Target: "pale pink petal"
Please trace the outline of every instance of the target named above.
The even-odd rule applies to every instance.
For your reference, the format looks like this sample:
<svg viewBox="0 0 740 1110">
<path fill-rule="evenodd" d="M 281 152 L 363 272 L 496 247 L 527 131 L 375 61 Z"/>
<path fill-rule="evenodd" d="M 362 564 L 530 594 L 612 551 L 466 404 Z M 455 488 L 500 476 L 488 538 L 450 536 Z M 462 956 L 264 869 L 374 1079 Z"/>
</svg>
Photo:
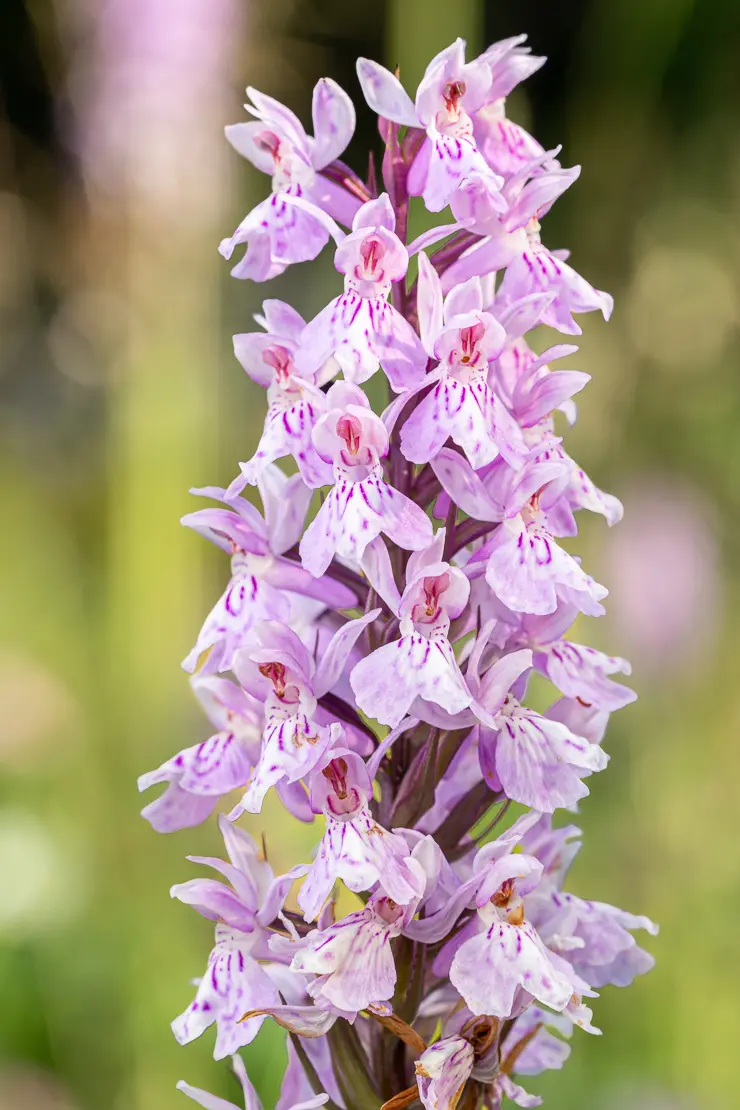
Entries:
<svg viewBox="0 0 740 1110">
<path fill-rule="evenodd" d="M 548 416 L 576 393 L 583 389 L 590 380 L 590 375 L 576 371 L 559 370 L 555 372 L 544 371 L 536 375 L 526 374 L 520 378 L 514 390 L 513 399 L 514 412 L 524 426 L 533 426 L 543 418 Z"/>
<path fill-rule="evenodd" d="M 234 1104 L 198 1088 L 196 1088 L 184 1081 L 179 1081 L 176 1085 L 176 1089 L 185 1094 L 194 1101 L 204 1108 L 204 1110 L 240 1110 Z"/>
<path fill-rule="evenodd" d="M 542 943 L 533 928 L 527 924 L 515 926 L 495 918 L 485 930 L 465 941 L 455 954 L 450 971 L 450 979 L 473 1014 L 486 1014 L 504 1019 L 512 1015 L 517 990 L 522 987 L 544 1004 L 556 1010 L 563 1010 L 573 992 L 571 982 L 554 968 Z"/>
<path fill-rule="evenodd" d="M 610 527 L 619 522 L 623 518 L 624 509 L 620 500 L 615 496 L 599 489 L 585 472 L 573 463 L 570 485 L 567 491 L 567 496 L 573 508 L 582 508 L 603 515 Z"/>
<path fill-rule="evenodd" d="M 271 152 L 255 140 L 256 136 L 265 131 L 265 126 L 261 121 L 251 120 L 251 121 L 228 125 L 224 129 L 227 140 L 238 153 L 249 160 L 257 169 L 266 174 L 272 175 L 274 166 L 274 160 Z"/>
<path fill-rule="evenodd" d="M 314 135 L 314 143 L 311 150 L 311 160 L 315 169 L 320 170 L 340 156 L 346 148 L 352 136 L 355 126 L 355 110 L 351 99 L 337 83 L 330 78 L 322 78 L 317 83 L 313 90 L 312 112 Z"/>
<path fill-rule="evenodd" d="M 353 231 L 364 229 L 383 228 L 387 231 L 395 233 L 396 219 L 395 211 L 387 193 L 383 193 L 378 197 L 368 201 L 359 208 L 354 218 L 352 226 Z"/>
<path fill-rule="evenodd" d="M 415 550 L 425 547 L 432 538 L 432 524 L 423 511 L 406 497 L 390 487 L 378 476 L 371 474 L 366 478 L 354 483 L 341 477 L 330 492 L 316 517 L 307 529 L 300 544 L 300 552 L 304 567 L 315 577 L 320 577 L 326 570 L 334 554 L 356 563 L 360 562 L 367 545 L 383 531 L 394 543 L 408 550 Z"/>
<path fill-rule="evenodd" d="M 495 714 L 503 704 L 507 694 L 517 679 L 532 666 L 533 656 L 529 649 L 523 649 L 508 653 L 491 666 L 480 681 L 477 700 L 484 705 L 489 714 Z"/>
<path fill-rule="evenodd" d="M 576 166 L 568 169 L 554 169 L 548 172 L 538 174 L 525 185 L 509 208 L 504 221 L 505 227 L 510 231 L 527 225 L 531 219 L 540 219 L 545 215 L 557 198 L 563 194 L 580 175 L 581 167 Z"/>
<path fill-rule="evenodd" d="M 260 216 L 259 207 L 248 217 L 249 223 L 241 226 L 230 239 L 224 239 L 219 246 L 219 251 L 225 258 L 230 259 L 234 249 L 240 243 L 246 244 L 247 250 L 243 257 L 232 267 L 231 275 L 241 280 L 249 280 L 262 283 L 277 277 L 287 269 L 290 262 L 273 257 L 271 237 L 268 231 L 258 226 Z"/>
<path fill-rule="evenodd" d="M 303 778 L 314 767 L 328 747 L 333 746 L 341 729 L 338 724 L 329 728 L 317 727 L 302 711 L 282 719 L 275 717 L 267 722 L 265 729 L 260 757 L 243 799 L 236 812 L 242 807 L 249 813 L 259 813 L 267 791 L 283 779 L 291 782 Z"/>
<path fill-rule="evenodd" d="M 297 543 L 302 531 L 307 510 L 313 493 L 302 480 L 300 475 L 287 476 L 276 466 L 269 466 L 262 469 L 257 484 L 263 504 L 271 549 L 276 555 L 280 555 Z"/>
<path fill-rule="evenodd" d="M 442 573 L 450 568 L 446 562 L 443 567 L 438 565 L 444 562 L 443 557 L 446 534 L 445 528 L 441 528 L 436 531 L 432 540 L 428 546 L 422 550 L 414 552 L 409 558 L 406 569 L 406 589 L 403 594 L 406 598 L 410 586 L 421 576 L 425 573 L 434 574 Z M 447 607 L 449 593 L 445 592 L 445 607 Z M 433 570 L 427 569 L 433 567 L 437 568 Z"/>
<path fill-rule="evenodd" d="M 496 1079 L 505 1097 L 517 1105 L 528 1110 L 541 1105 L 543 1101 L 541 1097 L 527 1092 L 518 1084 L 513 1081 L 508 1075 L 502 1074 Z"/>
<path fill-rule="evenodd" d="M 399 927 L 387 924 L 369 907 L 352 914 L 326 929 L 309 934 L 308 942 L 296 952 L 291 965 L 293 970 L 313 973 L 318 977 L 309 986 L 309 992 L 314 998 L 321 997 L 346 1012 L 352 1013 L 365 1008 L 372 1002 L 385 1001 L 392 997 L 396 981 L 396 972 L 389 939 L 400 931 Z"/>
<path fill-rule="evenodd" d="M 485 238 L 473 246 L 447 268 L 441 278 L 444 292 L 474 276 L 482 276 L 509 266 L 521 251 L 523 231 L 505 233 L 502 228 L 499 234 Z M 517 292 L 517 300 L 531 291 L 528 287 Z"/>
<path fill-rule="evenodd" d="M 233 734 L 221 732 L 199 745 L 182 753 L 170 761 L 170 766 L 179 773 L 179 784 L 183 789 L 195 794 L 220 796 L 245 784 L 251 769 L 250 756 L 242 741 Z"/>
<path fill-rule="evenodd" d="M 367 760 L 366 769 L 369 777 L 371 781 L 375 778 L 381 765 L 383 759 L 395 741 L 401 735 L 405 732 L 415 728 L 419 723 L 418 719 L 414 718 L 406 718 L 398 727 L 390 731 L 377 747 L 371 757 Z"/>
<path fill-rule="evenodd" d="M 382 413 L 382 421 L 389 436 L 392 432 L 398 420 L 403 413 L 408 403 L 421 392 L 438 381 L 444 372 L 443 366 L 438 366 L 421 378 L 419 384 L 402 393 L 393 400 Z"/>
<path fill-rule="evenodd" d="M 208 818 L 220 800 L 217 795 L 195 795 L 181 789 L 174 781 L 159 798 L 145 806 L 141 814 L 157 832 L 167 833 L 199 825 Z"/>
<path fill-rule="evenodd" d="M 492 101 L 508 96 L 515 87 L 540 69 L 546 61 L 545 57 L 532 55 L 528 48 L 516 49 L 527 36 L 517 36 L 493 45 L 479 58 L 489 65 L 492 76 L 492 81 L 487 98 Z"/>
<path fill-rule="evenodd" d="M 538 293 L 525 295 L 517 301 L 508 303 L 500 308 L 496 307 L 497 318 L 505 329 L 510 339 L 517 339 L 536 326 L 545 310 L 552 302 L 555 296 L 554 292 Z"/>
<path fill-rule="evenodd" d="M 248 86 L 246 92 L 254 107 L 245 104 L 245 107 L 267 123 L 274 123 L 278 129 L 283 131 L 291 143 L 304 158 L 308 160 L 309 145 L 305 131 L 298 117 L 287 107 L 272 97 L 259 91 L 252 86 Z"/>
<path fill-rule="evenodd" d="M 414 410 L 402 428 L 401 437 L 401 448 L 405 457 L 414 463 L 423 463 L 435 458 L 449 438 L 462 447 L 473 469 L 480 469 L 502 453 L 510 464 L 520 465 L 526 451 L 519 429 L 482 378 L 466 383 L 449 374 L 443 377 L 434 388 Z"/>
<path fill-rule="evenodd" d="M 298 894 L 298 903 L 308 921 L 315 920 L 335 881 L 340 878 L 351 891 L 358 892 L 371 890 L 381 880 L 385 892 L 398 903 L 406 904 L 416 896 L 416 876 L 404 861 L 410 856 L 409 848 L 404 838 L 382 828 L 372 817 L 366 805 L 351 820 L 342 821 L 327 815 L 326 829 L 314 861 Z"/>
<path fill-rule="evenodd" d="M 279 271 L 274 268 L 315 259 L 327 242 L 334 229 L 329 220 L 319 209 L 302 199 L 300 186 L 289 186 L 286 190 L 274 193 L 255 208 L 238 227 L 230 239 L 224 240 L 218 249 L 228 259 L 237 245 L 244 243 L 249 245 L 244 262 L 240 263 L 237 276 L 265 280 Z M 266 242 L 270 251 L 267 262 L 262 256 Z M 256 247 L 259 257 L 257 261 L 249 258 Z"/>
<path fill-rule="evenodd" d="M 202 653 L 210 652 L 201 669 L 203 675 L 231 669 L 235 653 L 243 646 L 250 630 L 256 621 L 266 619 L 289 620 L 290 609 L 289 600 L 259 578 L 260 569 L 252 561 L 260 557 L 242 556 L 237 571 L 226 590 L 206 619 L 194 646 L 182 664 L 183 668 L 191 673 L 195 670 Z"/>
<path fill-rule="evenodd" d="M 445 492 L 465 513 L 479 521 L 498 521 L 503 518 L 504 510 L 490 495 L 482 481 L 465 458 L 457 452 L 443 447 L 431 461 L 431 465 Z"/>
<path fill-rule="evenodd" d="M 306 322 L 294 307 L 280 300 L 268 298 L 263 302 L 262 315 L 266 331 L 277 337 L 284 337 L 297 344 Z"/>
<path fill-rule="evenodd" d="M 422 250 L 418 261 L 419 273 L 417 287 L 417 307 L 421 340 L 428 355 L 434 357 L 434 344 L 443 324 L 443 304 L 441 284 L 438 274 L 430 262 L 426 254 Z"/>
<path fill-rule="evenodd" d="M 414 195 L 422 195 L 427 209 L 431 212 L 440 212 L 449 202 L 453 194 L 463 180 L 472 173 L 490 174 L 490 170 L 471 137 L 444 135 L 438 133 L 429 141 L 431 148 L 428 154 L 428 168 L 423 184 L 410 175 L 409 191 Z"/>
<path fill-rule="evenodd" d="M 448 293 L 444 300 L 444 316 L 446 321 L 451 321 L 455 316 L 480 312 L 483 308 L 483 296 L 480 277 L 474 277 L 461 284 L 453 287 Z"/>
<path fill-rule="evenodd" d="M 316 226 L 310 230 L 317 236 L 319 227 L 325 234 L 324 243 L 331 237 L 339 247 L 347 236 L 333 218 L 307 196 L 303 196 L 303 190 L 298 186 L 291 186 L 280 194 L 280 205 L 295 214 L 291 219 L 286 213 L 281 211 L 279 218 L 294 228 L 300 227 L 305 235 L 310 225 L 307 221 L 311 221 Z M 297 249 L 294 244 L 291 249 Z"/>
<path fill-rule="evenodd" d="M 217 1035 L 214 1058 L 221 1059 L 233 1053 L 253 1040 L 263 1022 L 265 1017 L 251 1018 L 245 1022 L 238 1021 L 246 1011 L 275 1005 L 280 1002 L 277 990 L 263 969 L 250 954 L 253 943 L 252 936 L 222 925 L 217 925 L 215 945 L 193 1003 L 171 1025 L 178 1043 L 186 1044 L 198 1037 L 213 1023 L 217 1023 Z"/>
<path fill-rule="evenodd" d="M 367 612 L 361 617 L 346 621 L 333 636 L 329 643 L 323 650 L 313 682 L 314 695 L 317 699 L 332 690 L 342 675 L 350 654 L 365 628 L 380 615 L 381 609 L 377 608 Z"/>
<path fill-rule="evenodd" d="M 385 305 L 379 314 L 375 328 L 375 347 L 381 365 L 392 387 L 395 392 L 407 391 L 423 383 L 427 360 L 427 355 L 415 331 L 400 313 L 391 305 Z"/>
<path fill-rule="evenodd" d="M 201 915 L 214 921 L 220 921 L 234 929 L 250 932 L 254 929 L 255 921 L 254 911 L 244 906 L 238 895 L 225 884 L 213 879 L 195 879 L 184 883 L 173 885 L 170 889 L 170 896 L 196 909 Z"/>
<path fill-rule="evenodd" d="M 346 609 L 355 607 L 357 603 L 357 596 L 350 588 L 328 577 L 317 580 L 299 564 L 286 559 L 277 561 L 266 573 L 265 578 L 272 585 L 281 590 L 294 592 L 296 596 L 291 599 L 291 618 L 297 619 L 302 612 L 318 611 L 307 599 L 312 599 L 322 604 L 322 608 Z M 301 599 L 306 609 L 301 608 Z"/>
<path fill-rule="evenodd" d="M 365 98 L 370 108 L 380 116 L 403 126 L 419 127 L 415 106 L 398 79 L 386 69 L 377 63 L 366 58 L 359 58 L 357 62 L 357 74 Z"/>
<path fill-rule="evenodd" d="M 378 537 L 367 545 L 363 554 L 361 566 L 370 584 L 380 598 L 384 600 L 391 612 L 397 613 L 401 598 L 395 579 L 387 547 L 382 538 Z"/>
<path fill-rule="evenodd" d="M 375 373 L 380 363 L 373 340 L 375 320 L 383 316 L 385 300 L 371 308 L 368 301 L 351 291 L 338 297 L 328 305 L 307 325 L 302 338 L 301 347 L 296 356 L 296 365 L 306 373 L 316 373 L 333 355 L 348 380 L 358 383 L 364 382 Z"/>
<path fill-rule="evenodd" d="M 465 684 L 449 642 L 444 636 L 428 638 L 411 630 L 399 640 L 378 649 L 355 666 L 349 678 L 360 708 L 369 716 L 392 727 L 396 727 L 418 699 L 438 705 L 452 715 L 471 705 L 472 697 Z"/>
<path fill-rule="evenodd" d="M 458 231 L 466 230 L 470 225 L 468 221 L 454 221 L 456 222 L 440 225 L 423 232 L 408 244 L 408 253 L 410 257 L 450 236 Z"/>
<path fill-rule="evenodd" d="M 524 128 L 503 116 L 495 105 L 477 113 L 474 122 L 474 131 L 477 144 L 488 165 L 494 172 L 507 178 L 513 176 L 524 166 L 545 155 L 545 149 Z"/>
<path fill-rule="evenodd" d="M 454 42 L 437 53 L 427 65 L 416 95 L 416 108 L 420 118 L 425 124 L 435 115 L 437 110 L 442 105 L 444 85 L 451 80 L 461 77 L 465 62 L 465 41 L 459 36 Z M 490 75 L 487 82 L 490 84 Z"/>
<path fill-rule="evenodd" d="M 510 714 L 502 712 L 495 750 L 495 768 L 506 794 L 514 800 L 540 811 L 551 813 L 557 808 L 570 808 L 589 793 L 581 777 L 585 773 L 602 770 L 609 760 L 602 748 L 573 733 L 564 725 L 519 706 Z"/>
<path fill-rule="evenodd" d="M 472 1044 L 459 1036 L 450 1036 L 435 1042 L 421 1054 L 415 1064 L 416 1078 L 419 1091 L 419 1098 L 426 1110 L 455 1110 L 464 1086 L 472 1071 L 474 1062 L 474 1052 Z"/>
<path fill-rule="evenodd" d="M 233 336 L 234 354 L 251 379 L 264 388 L 268 388 L 272 383 L 274 376 L 274 369 L 264 360 L 263 356 L 267 349 L 278 342 L 275 337 L 264 333 L 241 333 Z"/>
<path fill-rule="evenodd" d="M 320 459 L 312 443 L 312 431 L 324 406 L 317 404 L 318 398 L 308 395 L 289 407 L 279 402 L 273 402 L 269 407 L 265 419 L 264 429 L 255 453 L 248 462 L 240 464 L 245 481 L 254 486 L 267 465 L 289 455 L 295 459 L 304 483 L 311 489 L 329 484 L 331 480 L 331 468 Z"/>
<path fill-rule="evenodd" d="M 599 602 L 608 592 L 587 575 L 573 558 L 557 545 L 550 534 L 538 527 L 526 526 L 521 517 L 506 521 L 497 529 L 490 544 L 486 575 L 487 582 L 498 598 L 509 608 L 517 612 L 547 614 L 555 611 L 559 597 L 576 605 L 582 611 L 590 615 L 600 615 L 604 611 Z"/>
<path fill-rule="evenodd" d="M 608 656 L 596 649 L 564 640 L 558 640 L 535 651 L 535 664 L 538 670 L 546 674 L 557 688 L 568 697 L 577 698 L 604 711 L 612 712 L 636 700 L 636 695 L 633 690 L 606 677 L 615 673 L 630 674 L 631 667 L 625 659 Z"/>
<path fill-rule="evenodd" d="M 609 318 L 613 305 L 612 297 L 595 289 L 573 269 L 540 244 L 535 243 L 513 259 L 508 266 L 498 294 L 505 300 L 515 300 L 534 292 L 556 292 L 555 299 L 542 314 L 542 322 L 556 328 L 564 333 L 578 335 L 582 330 L 573 317 L 573 313 L 601 310 L 605 320 Z"/>
</svg>

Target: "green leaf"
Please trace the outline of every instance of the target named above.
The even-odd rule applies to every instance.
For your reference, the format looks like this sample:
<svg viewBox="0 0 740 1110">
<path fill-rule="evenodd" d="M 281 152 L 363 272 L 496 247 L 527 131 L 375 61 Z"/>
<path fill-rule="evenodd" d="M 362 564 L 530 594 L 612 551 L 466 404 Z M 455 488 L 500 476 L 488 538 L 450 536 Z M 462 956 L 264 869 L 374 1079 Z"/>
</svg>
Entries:
<svg viewBox="0 0 740 1110">
<path fill-rule="evenodd" d="M 412 827 L 417 819 L 433 805 L 435 796 L 437 759 L 440 736 L 440 729 L 433 728 L 425 745 L 414 759 L 401 784 L 391 815 L 391 825 L 398 827 Z"/>
<path fill-rule="evenodd" d="M 356 1030 L 348 1022 L 340 1019 L 327 1034 L 337 1082 L 346 1105 L 353 1110 L 377 1110 L 381 1100 L 379 1093 L 370 1075 L 368 1063 Z"/>
</svg>

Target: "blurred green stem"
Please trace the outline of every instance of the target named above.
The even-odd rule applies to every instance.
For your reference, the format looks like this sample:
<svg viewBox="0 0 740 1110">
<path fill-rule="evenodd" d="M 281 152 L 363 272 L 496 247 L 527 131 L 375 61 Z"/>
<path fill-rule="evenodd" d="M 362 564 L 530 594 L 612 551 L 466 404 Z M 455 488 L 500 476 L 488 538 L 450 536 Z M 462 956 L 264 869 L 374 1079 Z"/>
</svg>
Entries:
<svg viewBox="0 0 740 1110">
<path fill-rule="evenodd" d="M 482 47 L 483 21 L 483 0 L 456 0 L 455 4 L 447 0 L 390 0 L 388 7 L 386 59 L 390 69 L 400 66 L 402 82 L 412 96 L 429 60 L 458 37 L 466 38 L 468 45 L 468 57 L 474 57 Z"/>
<path fill-rule="evenodd" d="M 119 920 L 112 923 L 124 968 L 121 986 L 127 998 L 128 1048 L 132 1062 L 126 1105 L 140 1110 L 171 1105 L 174 1085 L 184 1069 L 198 1076 L 192 1057 L 186 1060 L 166 1029 L 170 1019 L 190 1001 L 189 975 L 200 973 L 204 958 L 199 921 L 173 912 L 161 876 L 181 874 L 181 841 L 159 836 L 143 821 L 137 821 L 136 776 L 195 739 L 187 726 L 191 705 L 187 682 L 178 665 L 208 608 L 203 570 L 207 551 L 177 523 L 187 505 L 187 489 L 213 465 L 216 425 L 216 272 L 208 281 L 203 264 L 205 227 L 169 237 L 133 205 L 127 240 L 126 298 L 137 326 L 111 397 L 110 473 L 108 646 L 110 719 L 107 751 L 113 798 L 111 861 L 112 904 L 119 908 Z M 153 929 L 155 907 L 161 924 Z"/>
</svg>

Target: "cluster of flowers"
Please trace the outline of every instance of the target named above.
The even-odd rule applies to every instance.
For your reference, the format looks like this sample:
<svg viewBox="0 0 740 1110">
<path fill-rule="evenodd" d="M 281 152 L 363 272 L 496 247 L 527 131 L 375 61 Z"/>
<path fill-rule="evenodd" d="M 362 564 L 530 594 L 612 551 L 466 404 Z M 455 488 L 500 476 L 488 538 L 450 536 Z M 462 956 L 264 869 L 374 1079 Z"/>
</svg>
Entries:
<svg viewBox="0 0 740 1110">
<path fill-rule="evenodd" d="M 216 1023 L 215 1058 L 232 1056 L 250 1108 L 258 1104 L 237 1050 L 251 1042 L 268 1016 L 287 1030 L 288 1060 L 277 1110 L 323 1105 L 356 1110 L 423 1104 L 428 1110 L 494 1108 L 506 1097 L 526 1107 L 540 1102 L 513 1079 L 563 1066 L 573 1025 L 595 1034 L 586 1000 L 605 984 L 627 985 L 654 962 L 633 937 L 633 929 L 656 931 L 650 920 L 564 892 L 563 883 L 580 843 L 577 827 L 553 825 L 553 811 L 573 808 L 589 792 L 584 780 L 608 763 L 601 742 L 609 713 L 633 701 L 634 693 L 609 677 L 629 664 L 563 637 L 579 613 L 600 616 L 606 592 L 558 542 L 576 534 L 575 512 L 588 508 L 615 524 L 623 511 L 567 455 L 553 421 L 557 410 L 569 424 L 588 374 L 550 367 L 577 348 L 560 342 L 537 356 L 525 334 L 543 323 L 569 336 L 581 333 L 573 314 L 598 309 L 608 318 L 612 304 L 540 240 L 540 218 L 578 175 L 505 115 L 505 96 L 543 63 L 518 38 L 500 42 L 469 63 L 461 39 L 432 59 L 412 103 L 396 76 L 369 59 L 357 62 L 360 82 L 385 144 L 381 173 L 364 182 L 339 160 L 354 130 L 354 109 L 346 93 L 326 78 L 313 91 L 313 138 L 285 106 L 250 88 L 248 109 L 255 119 L 226 129 L 231 145 L 272 178 L 272 192 L 220 247 L 224 256 L 247 244 L 233 274 L 260 282 L 313 257 L 333 238 L 345 290 L 308 324 L 287 303 L 265 300 L 257 331 L 235 336 L 235 353 L 249 376 L 268 391 L 268 412 L 259 446 L 230 487 L 193 490 L 219 503 L 183 519 L 231 556 L 231 578 L 183 664 L 216 733 L 141 778 L 140 788 L 166 782 L 166 792 L 143 811 L 155 829 L 166 832 L 203 822 L 230 791 L 243 790 L 240 804 L 219 819 L 228 860 L 192 857 L 225 879 L 199 878 L 173 887 L 172 894 L 215 922 L 215 945 L 193 1002 L 172 1024 L 177 1040 L 186 1044 Z M 234 823 L 243 812 L 258 813 L 271 787 L 291 814 L 306 823 L 321 815 L 323 832 L 314 861 L 276 877 L 250 837 Z M 409 198 L 419 196 L 431 213 L 451 206 L 453 219 L 407 243 Z M 562 694 L 543 715 L 525 705 L 528 677 L 536 670 Z M 362 385 L 381 368 L 393 397 L 381 416 L 373 412 Z M 355 911 L 336 920 L 334 890 L 338 880 L 358 897 Z M 210 1110 L 231 1104 L 182 1083 L 181 1090 Z M 242 495 L 247 484 L 259 488 L 263 513 Z M 503 820 L 512 802 L 528 808 L 513 824 Z M 291 478 L 274 464 L 287 456 L 298 466 Z M 304 522 L 316 490 L 319 507 L 307 527 Z M 285 904 L 296 880 L 298 912 Z"/>
</svg>

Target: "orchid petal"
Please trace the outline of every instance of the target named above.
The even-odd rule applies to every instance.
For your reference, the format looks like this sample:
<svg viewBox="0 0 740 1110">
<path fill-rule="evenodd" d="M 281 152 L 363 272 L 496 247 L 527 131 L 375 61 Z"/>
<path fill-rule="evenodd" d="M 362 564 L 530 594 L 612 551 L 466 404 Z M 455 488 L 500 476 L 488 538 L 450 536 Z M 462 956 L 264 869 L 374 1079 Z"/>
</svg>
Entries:
<svg viewBox="0 0 740 1110">
<path fill-rule="evenodd" d="M 390 749 L 395 740 L 406 731 L 416 728 L 419 723 L 418 718 L 406 718 L 384 738 L 368 761 L 367 764 L 367 772 L 371 781 L 375 778 L 386 754 Z"/>
<path fill-rule="evenodd" d="M 410 257 L 411 257 L 442 240 L 459 231 L 468 230 L 471 226 L 471 221 L 463 220 L 441 225 L 423 232 L 408 244 L 407 250 Z"/>
<path fill-rule="evenodd" d="M 382 193 L 380 196 L 365 203 L 359 208 L 353 220 L 352 230 L 357 231 L 361 229 L 381 227 L 395 234 L 396 216 L 393 206 L 387 193 Z"/>
<path fill-rule="evenodd" d="M 239 1019 L 246 1010 L 276 1005 L 279 1001 L 277 990 L 263 969 L 250 954 L 252 937 L 220 924 L 216 928 L 215 945 L 210 957 L 206 974 L 201 981 L 194 1002 L 171 1025 L 179 1044 L 186 1044 L 200 1036 L 211 1024 L 216 1023 L 218 1031 L 213 1058 L 221 1059 L 249 1043 L 256 1035 L 265 1018 L 258 1017 L 242 1023 Z"/>
<path fill-rule="evenodd" d="M 438 275 L 424 251 L 421 251 L 418 262 L 419 272 L 417 287 L 417 303 L 420 337 L 425 350 L 430 357 L 434 357 L 434 345 L 443 325 L 443 305 L 441 283 Z"/>
<path fill-rule="evenodd" d="M 357 74 L 364 95 L 369 107 L 381 117 L 404 126 L 419 127 L 419 122 L 414 104 L 397 78 L 381 65 L 369 59 L 359 58 L 357 62 Z"/>
<path fill-rule="evenodd" d="M 481 479 L 475 472 L 468 461 L 459 453 L 448 448 L 442 448 L 431 461 L 431 465 L 444 490 L 455 503 L 468 515 L 476 520 L 496 522 L 502 520 L 504 515 L 503 509 L 490 497 Z"/>
<path fill-rule="evenodd" d="M 297 543 L 302 531 L 306 513 L 312 496 L 312 491 L 305 484 L 299 474 L 288 477 L 277 467 L 272 465 L 263 469 L 257 482 L 265 511 L 265 516 L 272 549 L 279 556 Z"/>
<path fill-rule="evenodd" d="M 284 204 L 297 208 L 311 215 L 334 240 L 339 246 L 347 235 L 330 216 L 319 207 L 303 197 L 285 192 L 280 196 Z"/>
<path fill-rule="evenodd" d="M 333 689 L 341 675 L 351 651 L 367 626 L 373 622 L 381 613 L 381 608 L 376 608 L 366 613 L 361 617 L 347 621 L 334 635 L 325 649 L 317 668 L 313 683 L 314 693 L 317 699 Z"/>
<path fill-rule="evenodd" d="M 246 90 L 247 96 L 253 105 L 245 104 L 245 108 L 268 125 L 273 124 L 277 129 L 281 130 L 308 164 L 308 141 L 304 128 L 297 116 L 286 106 L 272 97 L 260 91 L 249 85 Z"/>
<path fill-rule="evenodd" d="M 551 292 L 529 294 L 514 302 L 502 306 L 497 312 L 499 321 L 505 329 L 508 337 L 512 339 L 517 339 L 536 326 L 544 312 L 555 298 L 555 294 Z"/>
<path fill-rule="evenodd" d="M 379 648 L 355 666 L 350 676 L 350 681 L 359 706 L 367 715 L 394 728 L 411 709 L 417 698 L 440 706 L 449 713 L 454 714 L 468 707 L 473 699 L 466 687 L 449 642 L 443 637 L 433 637 L 429 639 L 411 630 L 399 640 Z"/>
<path fill-rule="evenodd" d="M 444 300 L 444 313 L 445 321 L 450 322 L 455 316 L 481 312 L 483 308 L 483 297 L 480 277 L 472 277 L 461 284 L 453 287 L 447 294 Z"/>
<path fill-rule="evenodd" d="M 354 106 L 349 96 L 332 78 L 322 78 L 317 83 L 313 91 L 312 114 L 315 141 L 311 151 L 311 159 L 315 169 L 320 170 L 336 159 L 346 148 L 353 134 L 356 120 Z"/>
<path fill-rule="evenodd" d="M 508 692 L 514 683 L 524 672 L 532 667 L 532 652 L 528 649 L 521 649 L 504 656 L 493 665 L 481 679 L 478 699 L 485 707 L 489 715 L 495 714 L 502 706 Z"/>
<path fill-rule="evenodd" d="M 361 563 L 362 568 L 370 584 L 375 591 L 385 602 L 393 614 L 398 613 L 401 597 L 397 587 L 387 548 L 381 537 L 376 537 L 371 543 L 366 546 Z"/>
</svg>

